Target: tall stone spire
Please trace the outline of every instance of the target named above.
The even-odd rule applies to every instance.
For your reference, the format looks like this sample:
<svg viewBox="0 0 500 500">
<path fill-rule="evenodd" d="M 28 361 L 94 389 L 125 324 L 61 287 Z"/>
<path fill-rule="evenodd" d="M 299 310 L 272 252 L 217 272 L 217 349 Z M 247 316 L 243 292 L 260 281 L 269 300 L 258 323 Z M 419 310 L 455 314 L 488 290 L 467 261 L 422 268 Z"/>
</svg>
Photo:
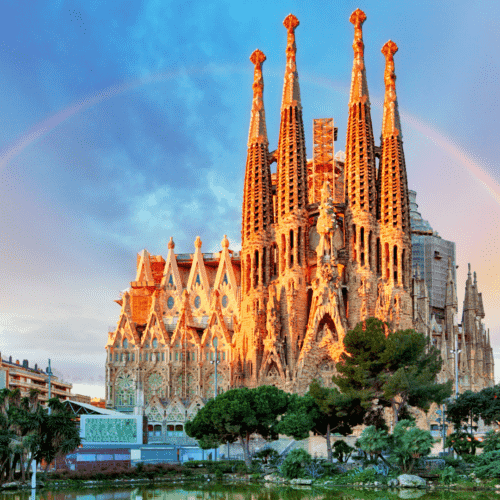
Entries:
<svg viewBox="0 0 500 500">
<path fill-rule="evenodd" d="M 407 178 L 400 121 L 397 103 L 395 84 L 394 55 L 398 49 L 397 45 L 390 40 L 381 48 L 386 60 L 384 76 L 385 90 L 381 144 L 380 181 L 380 229 L 383 258 L 383 276 L 385 280 L 393 282 L 395 286 L 409 287 L 411 275 L 411 231 L 409 215 L 409 202 Z"/>
<path fill-rule="evenodd" d="M 370 111 L 370 105 L 364 60 L 364 44 L 362 36 L 362 26 L 366 18 L 366 14 L 358 8 L 350 17 L 350 22 L 354 25 L 355 31 L 353 46 L 354 52 L 354 60 L 352 74 L 346 147 L 346 170 L 345 179 L 347 202 L 351 210 L 368 212 L 376 216 L 376 172 L 373 130 Z"/>
<path fill-rule="evenodd" d="M 287 58 L 284 84 L 282 102 L 282 110 L 289 106 L 301 108 L 300 87 L 299 89 L 298 74 L 296 64 L 296 55 L 295 30 L 299 23 L 298 19 L 290 13 L 285 19 L 283 23 L 287 30 L 287 39 L 286 58 Z"/>
<path fill-rule="evenodd" d="M 287 30 L 286 66 L 281 111 L 281 117 L 277 164 L 277 175 L 278 179 L 277 194 L 278 207 L 277 208 L 278 220 L 286 218 L 290 214 L 297 213 L 307 205 L 307 176 L 305 142 L 296 60 L 295 30 L 299 23 L 298 19 L 291 14 L 286 17 L 283 23 Z"/>
<path fill-rule="evenodd" d="M 287 30 L 286 65 L 284 81 L 280 128 L 277 156 L 277 207 L 276 242 L 278 246 L 280 305 L 282 314 L 289 318 L 286 325 L 283 325 L 282 333 L 286 341 L 287 358 L 292 369 L 299 354 L 300 344 L 303 340 L 307 324 L 307 290 L 306 279 L 308 220 L 306 205 L 308 201 L 307 190 L 307 174 L 305 140 L 296 59 L 295 30 L 299 24 L 298 18 L 291 14 L 282 22 Z"/>
<path fill-rule="evenodd" d="M 377 277 L 379 270 L 377 249 L 379 245 L 377 217 L 376 168 L 375 150 L 364 58 L 364 45 L 361 27 L 366 19 L 366 14 L 358 9 L 351 14 L 349 21 L 354 25 L 354 57 L 349 104 L 346 147 L 345 172 L 346 213 L 345 217 L 346 243 L 348 250 L 348 288 L 352 290 L 363 289 L 362 298 L 355 293 L 348 296 L 348 318 L 349 328 L 353 328 L 360 321 L 378 314 L 382 320 L 386 321 L 387 308 L 380 305 L 385 302 L 385 291 L 378 286 Z M 377 293 L 379 302 L 377 307 Z"/>
<path fill-rule="evenodd" d="M 268 144 L 267 132 L 265 118 L 265 114 L 263 98 L 264 81 L 263 79 L 262 66 L 266 58 L 265 54 L 257 48 L 250 56 L 250 60 L 255 66 L 254 70 L 253 95 L 248 145 L 256 143 L 261 144 Z"/>
<path fill-rule="evenodd" d="M 268 145 L 263 98 L 263 91 L 264 85 L 262 73 L 262 65 L 266 58 L 263 52 L 257 49 L 252 53 L 250 60 L 255 66 L 253 88 L 253 98 L 248 143 L 244 190 L 242 238 L 242 244 L 254 237 L 260 238 L 273 222 L 272 197 Z"/>
<path fill-rule="evenodd" d="M 265 336 L 265 319 L 263 315 L 268 294 L 267 285 L 271 278 L 271 252 L 273 248 L 272 233 L 273 214 L 272 191 L 268 144 L 263 98 L 263 83 L 262 66 L 267 57 L 259 50 L 255 50 L 249 58 L 254 65 L 253 95 L 244 186 L 241 264 L 242 280 L 241 325 L 246 337 L 242 342 L 248 347 L 244 369 L 245 377 L 254 384 L 262 355 L 262 340 Z"/>
</svg>

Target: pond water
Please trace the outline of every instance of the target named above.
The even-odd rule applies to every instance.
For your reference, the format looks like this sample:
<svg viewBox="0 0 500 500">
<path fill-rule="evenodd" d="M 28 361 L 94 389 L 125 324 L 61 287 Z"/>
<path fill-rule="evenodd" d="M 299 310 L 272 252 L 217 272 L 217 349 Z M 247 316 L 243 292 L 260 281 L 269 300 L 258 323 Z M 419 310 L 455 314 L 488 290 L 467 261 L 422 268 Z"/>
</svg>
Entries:
<svg viewBox="0 0 500 500">
<path fill-rule="evenodd" d="M 362 489 L 356 490 L 349 488 L 324 489 L 317 487 L 285 487 L 258 485 L 234 485 L 224 484 L 198 485 L 174 485 L 154 487 L 143 486 L 128 488 L 101 488 L 70 490 L 42 491 L 32 496 L 30 492 L 4 492 L 0 494 L 0 500 L 386 500 L 411 499 L 418 498 L 422 500 L 481 500 L 500 499 L 500 495 L 494 492 L 459 492 L 443 490 L 431 492 L 424 490 L 384 490 Z"/>
</svg>

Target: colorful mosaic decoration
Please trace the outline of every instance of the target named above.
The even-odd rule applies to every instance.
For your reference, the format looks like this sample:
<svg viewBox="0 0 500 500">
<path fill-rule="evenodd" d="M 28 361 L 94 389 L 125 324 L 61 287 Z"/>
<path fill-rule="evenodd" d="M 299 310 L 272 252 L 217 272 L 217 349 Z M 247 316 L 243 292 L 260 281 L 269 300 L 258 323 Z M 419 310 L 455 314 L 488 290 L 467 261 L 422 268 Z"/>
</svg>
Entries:
<svg viewBox="0 0 500 500">
<path fill-rule="evenodd" d="M 97 418 L 93 419 L 86 419 L 85 424 L 85 441 L 94 443 L 99 442 L 108 442 L 131 443 L 137 442 L 137 429 L 136 420 L 132 418 Z"/>
</svg>

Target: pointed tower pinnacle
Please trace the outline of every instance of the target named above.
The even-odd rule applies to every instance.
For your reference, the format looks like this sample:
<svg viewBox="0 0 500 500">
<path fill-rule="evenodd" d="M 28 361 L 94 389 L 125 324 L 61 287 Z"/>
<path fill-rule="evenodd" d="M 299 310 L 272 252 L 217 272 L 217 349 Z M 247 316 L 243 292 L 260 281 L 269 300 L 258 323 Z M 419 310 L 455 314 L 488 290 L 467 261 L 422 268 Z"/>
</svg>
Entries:
<svg viewBox="0 0 500 500">
<path fill-rule="evenodd" d="M 374 142 L 364 58 L 364 45 L 362 35 L 362 25 L 366 19 L 366 14 L 358 8 L 350 17 L 350 21 L 354 26 L 355 30 L 353 46 L 354 52 L 354 57 L 349 105 L 349 112 L 346 147 L 345 185 L 348 206 L 354 211 L 368 212 L 376 217 L 376 172 Z"/>
<path fill-rule="evenodd" d="M 447 281 L 446 284 L 445 309 L 447 307 L 453 307 L 456 311 L 457 305 L 458 307 L 457 300 L 456 288 L 453 276 L 452 262 L 452 258 L 448 257 Z"/>
<path fill-rule="evenodd" d="M 262 72 L 262 66 L 266 58 L 265 54 L 257 48 L 250 56 L 250 60 L 255 66 L 254 72 L 253 93 L 250 127 L 249 131 L 248 146 L 255 143 L 268 144 L 263 97 L 264 82 Z"/>
<path fill-rule="evenodd" d="M 350 99 L 350 103 L 355 102 L 369 102 L 368 90 L 364 60 L 364 44 L 362 34 L 362 26 L 367 17 L 365 13 L 362 10 L 358 9 L 352 13 L 349 20 L 354 26 L 355 30 L 353 46 L 354 52 L 354 60 L 351 84 Z"/>
<path fill-rule="evenodd" d="M 382 137 L 399 136 L 402 138 L 402 133 L 397 101 L 396 94 L 396 88 L 395 83 L 396 79 L 394 63 L 394 54 L 398 51 L 398 47 L 393 41 L 389 40 L 383 47 L 381 51 L 384 55 L 386 59 L 386 65 L 384 74 L 385 94 L 383 116 Z"/>
<path fill-rule="evenodd" d="M 307 202 L 307 179 L 305 141 L 296 59 L 295 29 L 299 24 L 298 19 L 290 13 L 285 19 L 283 23 L 287 30 L 286 67 L 284 81 L 277 163 L 277 170 L 278 184 L 277 189 L 278 211 L 278 219 L 282 219 L 290 213 L 294 213 L 304 208 Z"/>
<path fill-rule="evenodd" d="M 301 108 L 300 88 L 299 87 L 298 76 L 296 64 L 296 54 L 295 31 L 296 27 L 299 25 L 299 21 L 294 15 L 290 14 L 285 18 L 283 23 L 286 28 L 288 33 L 287 37 L 286 60 L 285 82 L 283 90 L 282 105 L 281 109 L 291 106 Z"/>
<path fill-rule="evenodd" d="M 277 171 L 276 208 L 277 220 L 275 226 L 275 240 L 278 246 L 277 261 L 279 265 L 278 277 L 280 290 L 286 290 L 286 299 L 281 291 L 280 307 L 284 307 L 279 313 L 295 319 L 284 322 L 281 333 L 286 340 L 286 356 L 289 361 L 289 370 L 293 370 L 299 354 L 299 346 L 305 335 L 307 324 L 306 314 L 295 314 L 307 301 L 306 268 L 308 260 L 307 245 L 308 218 L 306 207 L 308 202 L 307 163 L 303 120 L 296 60 L 295 30 L 299 23 L 298 19 L 290 13 L 283 22 L 287 30 L 286 67 L 284 81 L 279 137 L 277 153 Z"/>
<path fill-rule="evenodd" d="M 264 85 L 262 73 L 262 65 L 266 58 L 263 52 L 257 49 L 252 53 L 250 60 L 255 66 L 254 72 L 253 95 L 248 144 L 244 191 L 242 235 L 242 244 L 250 238 L 262 236 L 273 221 L 271 185 L 271 178 L 269 162 L 268 141 L 266 128 L 263 98 L 263 91 Z"/>
<path fill-rule="evenodd" d="M 380 170 L 379 177 L 380 221 L 381 241 L 384 254 L 383 259 L 385 269 L 383 274 L 385 279 L 392 279 L 396 285 L 409 286 L 410 276 L 409 270 L 411 261 L 411 244 L 408 188 L 400 122 L 395 89 L 394 55 L 398 49 L 397 45 L 390 40 L 381 48 L 386 60 L 386 64 L 384 76 L 385 88 L 385 98 L 384 102 Z"/>
</svg>

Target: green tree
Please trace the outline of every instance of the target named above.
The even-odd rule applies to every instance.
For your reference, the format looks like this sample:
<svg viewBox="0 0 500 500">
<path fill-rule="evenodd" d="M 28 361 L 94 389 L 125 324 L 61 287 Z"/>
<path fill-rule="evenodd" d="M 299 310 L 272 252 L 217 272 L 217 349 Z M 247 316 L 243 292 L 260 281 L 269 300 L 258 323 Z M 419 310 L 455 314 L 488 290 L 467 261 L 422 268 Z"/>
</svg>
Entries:
<svg viewBox="0 0 500 500">
<path fill-rule="evenodd" d="M 477 429 L 478 420 L 484 411 L 484 396 L 482 392 L 476 393 L 469 390 L 461 394 L 447 405 L 447 419 L 452 422 L 457 432 L 466 431 L 471 431 Z"/>
<path fill-rule="evenodd" d="M 21 471 L 21 479 L 25 481 L 25 475 L 28 468 L 30 456 L 35 458 L 38 462 L 44 459 L 50 462 L 59 453 L 67 453 L 78 447 L 80 443 L 79 433 L 73 416 L 57 398 L 49 400 L 49 405 L 52 409 L 52 415 L 39 403 L 39 395 L 37 391 L 32 391 L 28 397 L 21 397 L 19 390 L 12 391 L 5 389 L 0 391 L 0 482 L 7 480 L 13 480 L 13 474 L 18 463 Z"/>
<path fill-rule="evenodd" d="M 251 458 L 249 448 L 249 442 L 252 434 L 258 434 L 269 441 L 278 439 L 278 420 L 287 411 L 290 398 L 289 394 L 273 386 L 261 386 L 255 389 L 243 388 L 232 389 L 208 401 L 192 420 L 186 423 L 186 434 L 198 440 L 201 447 L 206 449 L 217 445 L 239 441 L 242 446 L 246 465 L 251 467 Z"/>
<path fill-rule="evenodd" d="M 46 463 L 45 473 L 46 473 L 50 463 L 60 454 L 66 454 L 76 449 L 80 445 L 81 441 L 78 429 L 73 415 L 63 403 L 58 398 L 53 398 L 49 400 L 48 405 L 51 410 L 50 416 L 46 411 L 43 412 L 39 427 L 41 438 L 36 444 L 32 451 L 35 459 L 39 464 L 44 459 Z"/>
<path fill-rule="evenodd" d="M 446 437 L 445 446 L 448 447 L 452 447 L 458 455 L 463 456 L 471 455 L 475 455 L 477 449 L 482 447 L 482 444 L 475 439 L 472 433 L 465 432 L 461 430 L 458 430 Z"/>
<path fill-rule="evenodd" d="M 480 416 L 484 421 L 488 425 L 499 422 L 500 420 L 500 385 L 494 385 L 496 386 L 483 389 L 479 394 L 481 395 L 480 408 Z"/>
<path fill-rule="evenodd" d="M 380 457 L 385 463 L 385 460 L 381 454 L 389 448 L 390 440 L 389 435 L 385 429 L 378 429 L 374 426 L 368 426 L 363 431 L 360 437 L 356 442 L 356 446 L 364 452 L 372 461 L 377 461 Z"/>
<path fill-rule="evenodd" d="M 333 461 L 331 438 L 332 434 L 348 435 L 352 433 L 352 428 L 362 423 L 367 409 L 362 404 L 361 398 L 357 396 L 353 397 L 348 394 L 342 394 L 338 389 L 323 387 L 314 379 L 307 394 L 303 396 L 292 395 L 288 411 L 279 424 L 279 432 L 293 437 L 298 440 L 308 438 L 310 430 L 326 438 L 327 452 L 327 458 L 329 462 Z"/>
<path fill-rule="evenodd" d="M 405 420 L 400 420 L 395 427 L 391 441 L 391 456 L 401 467 L 404 473 L 411 472 L 417 460 L 430 454 L 434 440 L 430 432 L 416 427 L 415 421 Z"/>
<path fill-rule="evenodd" d="M 394 424 L 398 422 L 400 413 L 409 405 L 427 411 L 433 402 L 442 403 L 451 393 L 452 381 L 442 384 L 435 382 L 442 365 L 442 360 L 438 350 L 430 345 L 426 336 L 413 330 L 406 330 L 391 332 L 386 336 L 387 325 L 375 318 L 369 318 L 347 333 L 344 339 L 345 350 L 336 366 L 339 375 L 332 378 L 342 393 L 356 395 L 362 400 L 378 401 L 378 406 L 393 408 Z"/>
<path fill-rule="evenodd" d="M 354 450 L 354 448 L 350 446 L 343 440 L 339 440 L 334 443 L 332 452 L 333 458 L 335 458 L 339 463 L 343 463 L 348 461 Z"/>
</svg>

